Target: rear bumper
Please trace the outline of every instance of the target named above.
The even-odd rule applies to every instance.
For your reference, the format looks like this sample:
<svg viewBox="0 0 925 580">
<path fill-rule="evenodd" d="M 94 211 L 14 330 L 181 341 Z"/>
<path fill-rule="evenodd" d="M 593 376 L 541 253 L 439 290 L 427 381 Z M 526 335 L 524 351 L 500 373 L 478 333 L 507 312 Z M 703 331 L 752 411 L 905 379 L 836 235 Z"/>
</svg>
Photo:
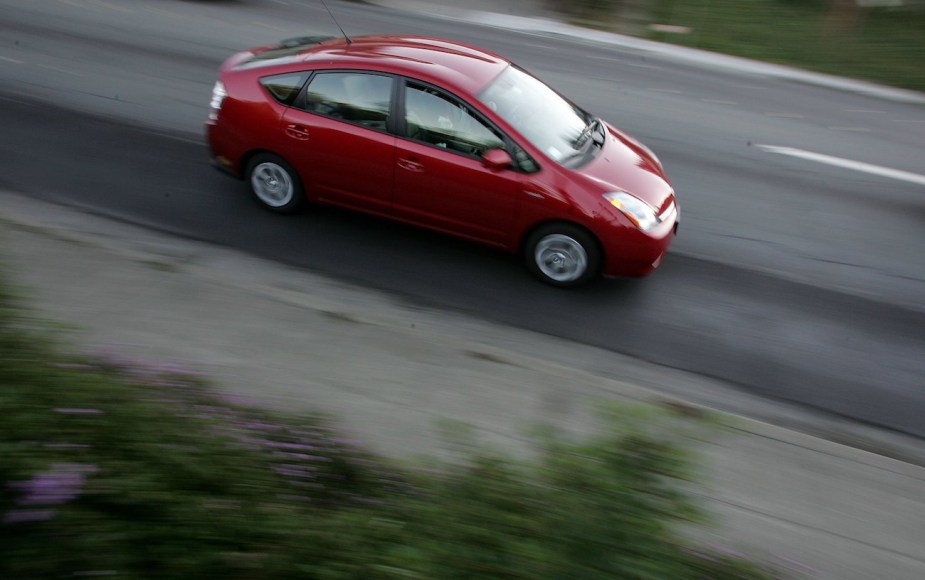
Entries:
<svg viewBox="0 0 925 580">
<path fill-rule="evenodd" d="M 220 130 L 214 120 L 208 119 L 205 124 L 204 129 L 207 144 L 209 148 L 210 162 L 213 167 L 221 172 L 241 180 L 242 176 L 240 170 L 229 156 L 224 154 L 221 147 L 217 146 L 221 141 L 217 134 Z"/>
<path fill-rule="evenodd" d="M 224 174 L 233 178 L 240 179 L 240 176 L 236 174 L 228 164 L 221 161 L 213 155 L 210 158 L 210 163 L 211 167 Z"/>
</svg>

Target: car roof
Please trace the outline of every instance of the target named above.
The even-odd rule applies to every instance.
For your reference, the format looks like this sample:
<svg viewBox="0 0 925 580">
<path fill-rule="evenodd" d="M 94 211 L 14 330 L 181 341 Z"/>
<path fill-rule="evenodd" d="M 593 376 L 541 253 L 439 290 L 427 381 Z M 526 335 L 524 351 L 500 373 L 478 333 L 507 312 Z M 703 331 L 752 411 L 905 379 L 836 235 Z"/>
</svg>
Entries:
<svg viewBox="0 0 925 580">
<path fill-rule="evenodd" d="M 307 47 L 287 60 L 312 65 L 308 68 L 358 68 L 402 74 L 440 85 L 444 85 L 473 94 L 478 92 L 510 64 L 508 60 L 486 50 L 467 44 L 434 37 L 398 35 L 377 35 L 352 38 L 349 43 L 343 38 L 333 38 Z"/>
</svg>

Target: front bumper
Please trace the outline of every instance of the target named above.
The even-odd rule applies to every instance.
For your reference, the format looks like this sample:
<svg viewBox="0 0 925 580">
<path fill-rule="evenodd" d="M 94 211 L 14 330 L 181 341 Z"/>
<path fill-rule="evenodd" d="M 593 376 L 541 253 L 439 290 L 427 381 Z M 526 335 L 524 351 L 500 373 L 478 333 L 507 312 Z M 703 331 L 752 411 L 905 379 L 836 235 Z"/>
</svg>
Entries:
<svg viewBox="0 0 925 580">
<path fill-rule="evenodd" d="M 659 224 L 647 232 L 621 226 L 620 231 L 601 239 L 605 256 L 603 274 L 610 277 L 643 277 L 653 272 L 661 263 L 668 248 L 677 234 L 680 221 L 680 211 L 676 202 L 671 209 L 662 216 Z"/>
</svg>

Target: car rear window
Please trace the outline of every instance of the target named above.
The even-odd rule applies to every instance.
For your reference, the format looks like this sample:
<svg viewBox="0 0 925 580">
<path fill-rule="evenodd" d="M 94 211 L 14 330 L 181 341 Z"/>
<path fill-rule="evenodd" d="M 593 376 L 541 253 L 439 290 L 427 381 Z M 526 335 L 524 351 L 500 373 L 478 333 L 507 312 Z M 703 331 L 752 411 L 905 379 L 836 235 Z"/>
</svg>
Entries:
<svg viewBox="0 0 925 580">
<path fill-rule="evenodd" d="M 326 72 L 315 74 L 307 89 L 305 108 L 309 111 L 340 120 L 378 130 L 386 130 L 391 105 L 392 77 L 377 74 L 361 72 Z"/>
<path fill-rule="evenodd" d="M 301 73 L 289 73 L 261 78 L 260 82 L 276 100 L 285 105 L 291 105 L 294 101 L 309 75 L 306 71 Z"/>
</svg>

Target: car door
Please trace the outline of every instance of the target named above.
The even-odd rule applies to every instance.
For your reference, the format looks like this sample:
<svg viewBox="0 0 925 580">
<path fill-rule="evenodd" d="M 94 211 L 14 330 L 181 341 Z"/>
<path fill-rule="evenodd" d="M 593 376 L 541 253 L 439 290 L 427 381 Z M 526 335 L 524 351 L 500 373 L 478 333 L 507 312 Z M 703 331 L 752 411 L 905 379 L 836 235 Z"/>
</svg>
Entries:
<svg viewBox="0 0 925 580">
<path fill-rule="evenodd" d="M 397 218 L 482 241 L 507 246 L 524 175 L 510 167 L 506 169 L 489 168 L 481 157 L 486 150 L 505 147 L 505 141 L 499 131 L 458 98 L 432 86 L 408 80 L 402 88 L 404 123 L 403 137 L 396 141 L 394 211 Z"/>
<path fill-rule="evenodd" d="M 389 133 L 394 80 L 392 76 L 353 70 L 316 72 L 295 104 L 283 116 L 281 130 L 288 145 L 287 156 L 301 176 L 310 198 L 380 214 L 390 214 L 394 169 L 394 135 Z"/>
</svg>

